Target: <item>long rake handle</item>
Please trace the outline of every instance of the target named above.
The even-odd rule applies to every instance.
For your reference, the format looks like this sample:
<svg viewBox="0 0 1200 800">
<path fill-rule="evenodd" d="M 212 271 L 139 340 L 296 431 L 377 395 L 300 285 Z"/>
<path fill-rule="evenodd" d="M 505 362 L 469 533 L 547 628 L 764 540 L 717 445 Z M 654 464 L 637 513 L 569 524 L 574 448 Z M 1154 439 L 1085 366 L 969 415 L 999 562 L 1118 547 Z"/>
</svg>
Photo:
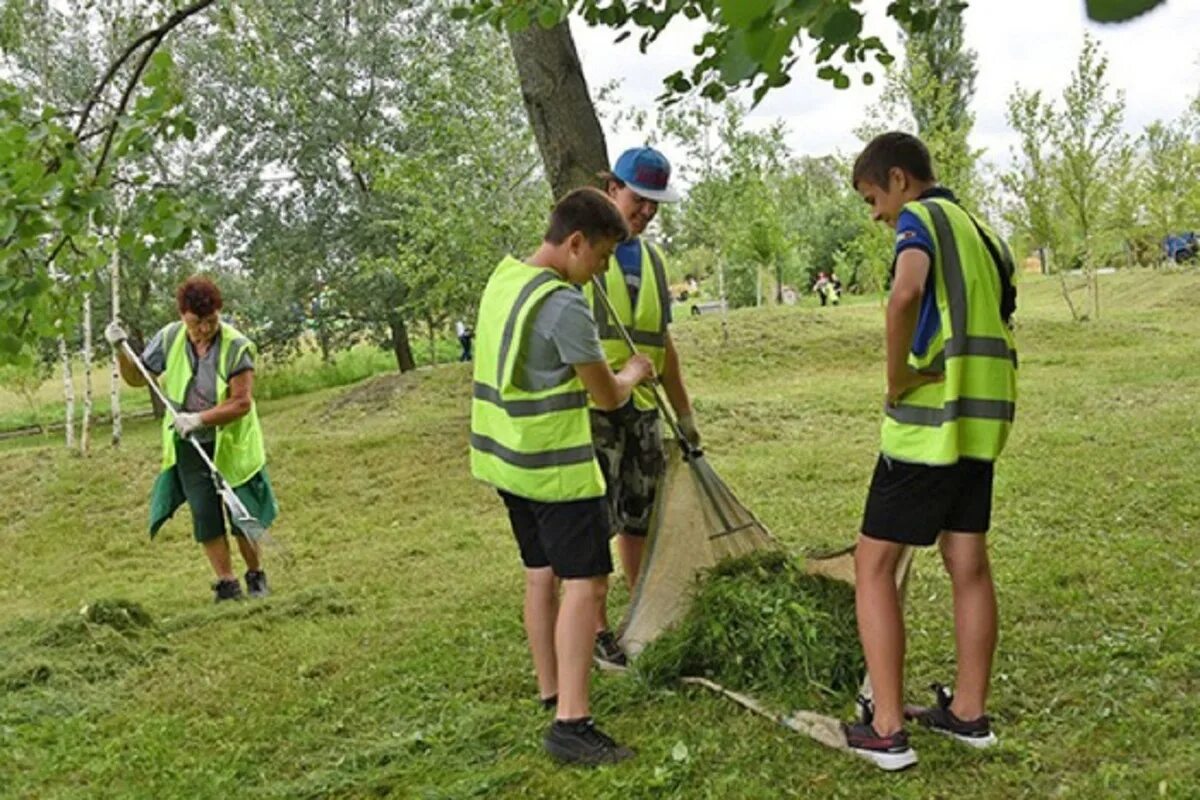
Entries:
<svg viewBox="0 0 1200 800">
<path fill-rule="evenodd" d="M 166 396 L 157 382 L 131 348 L 126 340 L 122 340 L 121 346 L 127 358 L 131 361 L 146 380 L 152 391 L 170 414 L 173 420 L 179 413 L 173 404 Z M 186 440 L 191 443 L 212 473 L 220 475 L 215 465 L 199 442 L 191 436 L 187 436 Z"/>
<path fill-rule="evenodd" d="M 683 433 L 673 410 L 663 397 L 656 377 L 655 381 L 650 384 L 656 406 L 672 430 L 680 444 L 689 455 L 697 450 Z M 601 299 L 615 325 L 627 346 L 634 355 L 640 354 L 631 336 L 617 315 L 616 311 L 597 276 L 592 276 L 593 289 Z"/>
<path fill-rule="evenodd" d="M 720 519 L 725 533 L 729 532 L 733 526 L 720 503 L 715 491 L 708 478 L 698 467 L 695 457 L 702 454 L 701 450 L 693 445 L 683 432 L 674 413 L 662 396 L 657 380 L 651 384 L 655 402 L 660 412 L 667 421 L 675 435 L 677 440 L 698 481 Z M 592 280 L 595 291 L 601 299 L 614 323 L 631 352 L 636 356 L 639 352 L 631 336 L 617 315 L 615 309 L 597 277 L 593 276 Z"/>
</svg>

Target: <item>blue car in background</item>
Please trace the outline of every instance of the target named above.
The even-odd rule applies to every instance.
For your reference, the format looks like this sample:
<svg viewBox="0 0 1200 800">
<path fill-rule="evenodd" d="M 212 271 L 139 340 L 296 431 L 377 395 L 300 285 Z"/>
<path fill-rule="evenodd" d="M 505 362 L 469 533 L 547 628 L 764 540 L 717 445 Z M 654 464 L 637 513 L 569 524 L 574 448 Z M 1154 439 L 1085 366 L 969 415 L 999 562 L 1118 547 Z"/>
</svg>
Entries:
<svg viewBox="0 0 1200 800">
<path fill-rule="evenodd" d="M 1200 243 L 1195 232 L 1190 232 L 1166 237 L 1163 242 L 1164 252 L 1167 258 L 1177 263 L 1195 259 L 1200 252 Z"/>
</svg>

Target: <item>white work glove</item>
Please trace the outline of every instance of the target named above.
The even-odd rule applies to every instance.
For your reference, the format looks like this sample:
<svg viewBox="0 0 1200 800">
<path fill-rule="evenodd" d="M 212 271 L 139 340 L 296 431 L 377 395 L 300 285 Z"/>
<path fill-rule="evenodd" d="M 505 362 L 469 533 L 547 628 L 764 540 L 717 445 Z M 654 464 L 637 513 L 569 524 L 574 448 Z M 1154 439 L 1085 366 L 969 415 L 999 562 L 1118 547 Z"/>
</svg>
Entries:
<svg viewBox="0 0 1200 800">
<path fill-rule="evenodd" d="M 701 436 L 695 422 L 694 415 L 690 413 L 678 417 L 677 421 L 681 431 L 689 443 L 694 447 L 700 447 Z"/>
<path fill-rule="evenodd" d="M 106 327 L 104 331 L 105 339 L 114 347 L 119 347 L 121 342 L 127 340 L 128 337 L 125 331 L 118 321 L 114 318 Z"/>
<path fill-rule="evenodd" d="M 191 434 L 203 426 L 200 413 L 179 412 L 175 417 L 173 421 L 173 426 L 181 438 L 186 438 Z"/>
</svg>

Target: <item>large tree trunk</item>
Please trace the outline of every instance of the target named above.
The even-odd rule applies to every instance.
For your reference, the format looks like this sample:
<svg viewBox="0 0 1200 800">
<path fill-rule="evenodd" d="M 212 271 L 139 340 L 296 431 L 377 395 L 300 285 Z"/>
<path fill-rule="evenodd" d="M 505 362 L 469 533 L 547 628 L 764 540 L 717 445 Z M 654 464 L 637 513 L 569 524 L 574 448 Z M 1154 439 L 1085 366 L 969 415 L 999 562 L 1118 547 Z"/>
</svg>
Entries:
<svg viewBox="0 0 1200 800">
<path fill-rule="evenodd" d="M 609 165 L 604 135 L 590 97 L 568 23 L 563 22 L 549 30 L 535 24 L 522 31 L 510 34 L 511 48 L 518 73 L 524 102 L 553 192 L 556 198 L 575 188 L 595 183 L 597 173 L 608 169 Z"/>
<path fill-rule="evenodd" d="M 389 316 L 388 323 L 392 338 L 392 345 L 399 371 L 403 373 L 414 370 L 416 366 L 409 339 L 406 323 L 400 315 L 393 314 Z"/>
</svg>

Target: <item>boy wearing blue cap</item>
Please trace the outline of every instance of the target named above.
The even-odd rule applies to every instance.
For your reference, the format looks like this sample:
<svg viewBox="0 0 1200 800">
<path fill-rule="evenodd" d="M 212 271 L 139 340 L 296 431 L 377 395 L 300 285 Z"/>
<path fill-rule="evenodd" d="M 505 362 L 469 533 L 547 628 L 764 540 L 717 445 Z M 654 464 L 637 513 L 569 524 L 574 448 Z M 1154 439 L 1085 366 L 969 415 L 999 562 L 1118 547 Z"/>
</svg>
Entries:
<svg viewBox="0 0 1200 800">
<path fill-rule="evenodd" d="M 619 322 L 629 332 L 640 351 L 651 359 L 685 435 L 698 446 L 700 439 L 682 375 L 679 358 L 669 332 L 671 298 L 661 251 L 641 237 L 657 213 L 659 203 L 678 202 L 679 194 L 668 185 L 671 168 L 667 158 L 651 147 L 627 149 L 618 159 L 611 172 L 601 174 L 607 193 L 624 215 L 632 236 L 617 247 L 602 280 Z M 637 583 L 655 495 L 666 465 L 661 423 L 651 387 L 638 387 L 628 405 L 614 412 L 592 408 L 591 417 L 594 446 L 606 480 L 611 523 L 617 538 L 618 553 L 630 589 Z M 608 363 L 617 371 L 630 358 L 630 351 L 608 311 L 590 286 L 586 287 Z M 596 643 L 596 658 L 602 665 L 625 666 L 625 655 L 609 629 L 602 605 Z"/>
</svg>

